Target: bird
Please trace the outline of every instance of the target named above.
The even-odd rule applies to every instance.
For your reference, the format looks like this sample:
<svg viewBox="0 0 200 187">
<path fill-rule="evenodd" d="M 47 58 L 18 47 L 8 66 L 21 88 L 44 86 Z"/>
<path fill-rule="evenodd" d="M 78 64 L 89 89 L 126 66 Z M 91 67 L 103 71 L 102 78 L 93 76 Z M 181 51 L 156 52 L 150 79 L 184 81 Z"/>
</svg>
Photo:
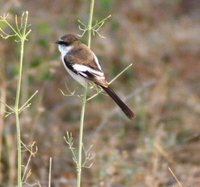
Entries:
<svg viewBox="0 0 200 187">
<path fill-rule="evenodd" d="M 79 83 L 83 86 L 86 87 L 89 82 L 91 82 L 102 88 L 113 100 L 119 107 L 129 119 L 133 119 L 135 117 L 135 113 L 126 105 L 114 91 L 110 86 L 108 82 L 105 77 L 104 73 L 97 57 L 93 51 L 86 45 L 79 40 L 74 34 L 66 34 L 59 38 L 56 42 L 57 45 L 61 55 L 61 60 L 65 68 L 70 75 Z"/>
</svg>

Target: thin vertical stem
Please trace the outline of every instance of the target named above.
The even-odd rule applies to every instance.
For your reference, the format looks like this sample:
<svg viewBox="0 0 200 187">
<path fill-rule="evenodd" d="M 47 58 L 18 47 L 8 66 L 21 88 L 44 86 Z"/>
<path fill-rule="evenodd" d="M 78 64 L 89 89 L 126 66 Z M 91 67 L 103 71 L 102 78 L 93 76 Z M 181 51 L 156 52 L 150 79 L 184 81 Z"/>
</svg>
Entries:
<svg viewBox="0 0 200 187">
<path fill-rule="evenodd" d="M 49 166 L 49 178 L 48 187 L 51 187 L 51 182 L 52 168 L 52 157 L 50 157 Z"/>
<path fill-rule="evenodd" d="M 27 35 L 26 34 L 28 18 L 28 11 L 25 12 L 25 16 L 24 27 L 22 33 L 18 36 L 20 36 L 20 61 L 19 72 L 18 77 L 19 75 L 17 86 L 16 98 L 15 103 L 15 112 L 16 122 L 17 140 L 17 181 L 18 187 L 22 187 L 22 160 L 21 143 L 21 136 L 20 121 L 19 114 L 20 110 L 19 102 L 20 104 L 20 99 L 22 80 L 23 65 L 24 53 L 24 46 Z M 23 14 L 22 15 L 23 17 Z"/>
<path fill-rule="evenodd" d="M 84 87 L 82 102 L 81 116 L 80 121 L 79 139 L 79 153 L 78 158 L 77 173 L 77 187 L 80 187 L 81 185 L 81 179 L 82 163 L 82 156 L 83 140 L 83 130 L 84 124 L 85 110 L 87 98 L 87 87 L 88 86 Z"/>
<path fill-rule="evenodd" d="M 87 92 L 88 86 L 84 87 L 82 102 L 82 107 L 81 112 L 80 123 L 79 140 L 79 152 L 78 156 L 77 173 L 77 187 L 81 187 L 81 182 L 82 164 L 82 157 L 83 139 L 83 134 L 84 124 L 85 110 L 87 99 Z M 90 49 L 91 45 L 91 39 L 92 23 L 94 8 L 94 0 L 91 0 L 90 7 L 90 11 L 88 27 L 88 46 Z"/>
<path fill-rule="evenodd" d="M 20 128 L 19 113 L 17 112 L 15 113 L 16 117 L 16 121 L 17 137 L 17 181 L 18 187 L 22 187 L 22 172 L 21 167 L 22 163 L 21 154 L 21 133 Z"/>
<path fill-rule="evenodd" d="M 15 110 L 17 111 L 19 108 L 20 97 L 21 89 L 22 78 L 23 64 L 24 47 L 24 42 L 26 41 L 22 40 L 21 42 L 20 49 L 21 50 L 20 53 L 20 63 L 19 72 L 19 76 L 17 86 L 16 98 L 15 105 Z"/>
<path fill-rule="evenodd" d="M 15 107 L 15 114 L 16 122 L 17 140 L 17 181 L 18 187 L 22 187 L 22 171 L 21 169 L 22 165 L 21 150 L 21 132 L 20 128 L 19 111 L 19 104 L 20 100 L 21 86 L 22 78 L 23 64 L 24 48 L 24 44 L 25 40 L 22 39 L 21 41 L 20 50 L 21 50 L 20 55 L 20 59 L 19 76 L 17 86 L 16 98 Z"/>
<path fill-rule="evenodd" d="M 91 0 L 90 9 L 90 13 L 88 27 L 88 46 L 90 49 L 91 45 L 91 36 L 92 32 L 91 34 L 92 28 L 92 22 L 93 18 L 94 6 L 94 0 Z"/>
</svg>

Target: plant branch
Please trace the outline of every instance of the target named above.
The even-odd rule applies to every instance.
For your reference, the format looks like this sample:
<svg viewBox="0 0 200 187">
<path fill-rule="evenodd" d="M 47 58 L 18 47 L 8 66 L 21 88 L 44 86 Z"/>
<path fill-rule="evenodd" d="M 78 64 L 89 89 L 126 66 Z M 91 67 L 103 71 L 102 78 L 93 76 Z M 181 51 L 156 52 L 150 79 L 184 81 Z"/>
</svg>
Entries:
<svg viewBox="0 0 200 187">
<path fill-rule="evenodd" d="M 173 176 L 177 183 L 179 187 L 183 187 L 183 186 L 174 173 L 169 166 L 168 169 L 170 172 L 172 176 Z"/>
<path fill-rule="evenodd" d="M 24 56 L 24 48 L 25 42 L 27 39 L 28 34 L 32 31 L 30 29 L 27 33 L 28 15 L 28 11 L 27 11 L 22 13 L 20 27 L 18 22 L 17 15 L 15 18 L 16 30 L 7 20 L 8 15 L 6 15 L 0 16 L 0 22 L 2 22 L 10 29 L 12 33 L 11 34 L 7 33 L 1 28 L 0 29 L 1 34 L 0 35 L 2 38 L 6 39 L 10 37 L 16 36 L 18 41 L 20 42 L 20 55 L 19 70 L 18 75 L 17 88 L 15 100 L 15 106 L 14 110 L 13 112 L 12 108 L 7 105 L 6 106 L 12 111 L 7 113 L 7 115 L 9 115 L 14 112 L 15 114 L 16 123 L 17 139 L 17 185 L 18 187 L 22 187 L 22 169 L 21 140 L 20 117 L 19 119 L 20 111 L 20 105 L 19 107 L 21 91 L 22 79 L 23 66 Z"/>
<path fill-rule="evenodd" d="M 109 82 L 109 85 L 112 83 L 119 77 L 127 70 L 134 64 L 131 64 L 129 65 L 125 68 L 116 76 Z M 98 93 L 96 93 L 87 99 L 87 101 L 91 100 L 92 99 L 101 93 L 103 90 L 101 87 L 97 92 Z"/>
<path fill-rule="evenodd" d="M 21 113 L 25 108 L 29 107 L 31 103 L 29 103 L 38 92 L 38 90 L 36 90 L 28 100 L 19 108 L 19 112 Z"/>
<path fill-rule="evenodd" d="M 64 136 L 64 139 L 65 141 L 68 145 L 73 157 L 73 161 L 74 161 L 77 167 L 78 164 L 78 160 L 74 150 L 75 150 L 75 149 L 73 145 L 73 138 L 72 133 L 71 133 L 67 131 L 66 136 Z"/>
<path fill-rule="evenodd" d="M 82 102 L 82 106 L 80 122 L 79 140 L 79 150 L 78 157 L 77 174 L 77 187 L 80 187 L 81 185 L 81 180 L 82 162 L 82 157 L 83 139 L 83 132 L 84 124 L 85 110 L 87 99 L 87 93 L 88 85 L 85 86 L 87 87 L 84 87 Z M 91 0 L 90 7 L 90 11 L 88 27 L 88 46 L 90 49 L 91 45 L 91 40 L 92 28 L 92 24 L 94 8 L 94 0 Z"/>
</svg>

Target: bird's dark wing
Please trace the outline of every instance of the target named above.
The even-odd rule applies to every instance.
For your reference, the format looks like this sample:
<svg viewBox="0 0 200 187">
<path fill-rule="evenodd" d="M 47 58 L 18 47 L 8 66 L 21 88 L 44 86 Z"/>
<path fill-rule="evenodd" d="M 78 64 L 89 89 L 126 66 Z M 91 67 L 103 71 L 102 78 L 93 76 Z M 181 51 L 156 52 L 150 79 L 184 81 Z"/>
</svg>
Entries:
<svg viewBox="0 0 200 187">
<path fill-rule="evenodd" d="M 73 61 L 75 62 L 74 63 L 87 66 L 93 69 L 98 71 L 102 71 L 102 69 L 99 63 L 97 58 L 93 52 L 85 45 L 84 44 L 80 44 L 80 46 L 71 50 L 69 54 L 70 55 L 74 56 L 74 60 L 75 58 L 77 59 Z"/>
<path fill-rule="evenodd" d="M 78 74 L 87 79 L 94 82 L 99 85 L 105 85 L 108 83 L 105 81 L 105 77 L 104 74 L 100 68 L 101 68 L 97 61 L 98 60 L 90 50 L 84 50 L 84 48 L 79 48 L 77 49 L 72 51 L 64 57 L 64 61 L 66 66 L 72 71 L 77 74 Z"/>
</svg>

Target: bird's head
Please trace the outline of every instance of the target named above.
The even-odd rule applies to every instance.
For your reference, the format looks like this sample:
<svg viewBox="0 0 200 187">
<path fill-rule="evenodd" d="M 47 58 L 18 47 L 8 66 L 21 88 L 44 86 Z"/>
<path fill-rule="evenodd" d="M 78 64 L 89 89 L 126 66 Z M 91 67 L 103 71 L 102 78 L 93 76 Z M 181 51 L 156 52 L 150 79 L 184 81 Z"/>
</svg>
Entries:
<svg viewBox="0 0 200 187">
<path fill-rule="evenodd" d="M 74 35 L 72 34 L 68 34 L 63 36 L 57 41 L 56 40 L 56 44 L 58 44 L 59 51 L 62 53 L 66 53 L 65 54 L 71 50 L 78 42 L 79 44 L 79 39 Z"/>
</svg>

